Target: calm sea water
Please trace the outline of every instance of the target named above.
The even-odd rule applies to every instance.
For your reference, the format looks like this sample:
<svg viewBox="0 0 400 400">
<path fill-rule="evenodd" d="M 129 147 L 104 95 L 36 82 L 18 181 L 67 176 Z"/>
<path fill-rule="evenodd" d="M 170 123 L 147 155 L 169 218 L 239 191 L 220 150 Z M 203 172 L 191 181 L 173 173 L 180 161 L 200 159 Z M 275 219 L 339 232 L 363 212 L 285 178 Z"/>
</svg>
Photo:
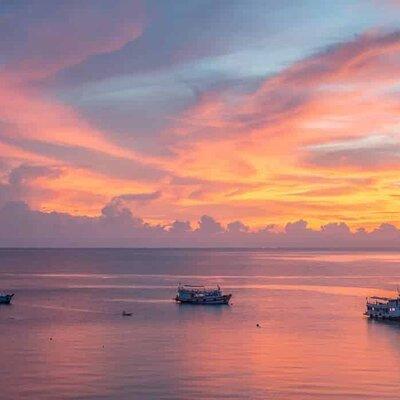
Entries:
<svg viewBox="0 0 400 400">
<path fill-rule="evenodd" d="M 0 253 L 0 288 L 16 293 L 14 304 L 0 307 L 0 399 L 348 399 L 398 399 L 400 391 L 400 324 L 369 321 L 363 317 L 365 296 L 372 294 L 392 294 L 400 280 L 400 253 L 239 251 L 213 250 L 13 250 L 2 249 Z M 233 293 L 233 306 L 203 306 L 177 305 L 172 300 L 178 282 L 205 284 L 219 283 L 228 292 Z M 121 317 L 122 310 L 133 312 L 133 317 Z"/>
</svg>

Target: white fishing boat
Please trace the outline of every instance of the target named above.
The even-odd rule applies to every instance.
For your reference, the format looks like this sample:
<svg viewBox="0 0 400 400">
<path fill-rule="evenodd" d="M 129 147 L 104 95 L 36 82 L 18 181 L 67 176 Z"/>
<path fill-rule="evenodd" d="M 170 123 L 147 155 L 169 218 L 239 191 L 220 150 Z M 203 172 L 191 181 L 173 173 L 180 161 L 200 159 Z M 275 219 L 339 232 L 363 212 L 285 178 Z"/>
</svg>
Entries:
<svg viewBox="0 0 400 400">
<path fill-rule="evenodd" d="M 12 299 L 14 295 L 15 294 L 8 294 L 0 293 L 0 304 L 10 304 Z"/>
<path fill-rule="evenodd" d="M 365 315 L 372 319 L 381 319 L 396 320 L 400 320 L 400 294 L 394 298 L 382 297 L 374 296 L 366 298 L 366 310 L 364 314 Z"/>
<path fill-rule="evenodd" d="M 209 305 L 229 304 L 232 294 L 223 294 L 222 289 L 218 286 L 212 288 L 203 286 L 185 285 L 179 283 L 175 299 L 177 302 L 194 304 Z"/>
</svg>

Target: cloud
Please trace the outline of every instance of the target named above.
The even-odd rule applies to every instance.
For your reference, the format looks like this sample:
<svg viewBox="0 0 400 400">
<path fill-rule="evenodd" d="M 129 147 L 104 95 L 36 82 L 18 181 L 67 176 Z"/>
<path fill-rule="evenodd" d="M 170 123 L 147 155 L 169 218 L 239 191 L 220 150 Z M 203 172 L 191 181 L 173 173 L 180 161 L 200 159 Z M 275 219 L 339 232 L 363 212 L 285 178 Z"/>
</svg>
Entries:
<svg viewBox="0 0 400 400">
<path fill-rule="evenodd" d="M 27 164 L 23 164 L 11 170 L 8 177 L 8 181 L 10 185 L 21 185 L 26 184 L 39 177 L 43 177 L 51 179 L 55 179 L 59 177 L 62 172 L 60 168 L 44 166 L 32 165 Z"/>
<path fill-rule="evenodd" d="M 146 203 L 153 200 L 157 199 L 161 197 L 161 191 L 154 191 L 156 192 L 145 193 L 125 194 L 119 196 L 113 199 L 114 200 L 121 200 L 131 202 L 135 202 Z"/>
<path fill-rule="evenodd" d="M 354 207 L 361 208 L 367 213 L 359 220 L 368 219 L 368 227 L 379 222 L 363 204 L 367 197 L 369 202 L 375 199 L 381 210 L 397 209 L 388 190 L 382 189 L 394 179 L 393 172 L 398 166 L 398 104 L 397 83 L 400 76 L 400 32 L 367 31 L 349 40 L 338 43 L 304 58 L 273 75 L 267 76 L 257 90 L 245 93 L 234 93 L 230 90 L 202 92 L 197 97 L 197 102 L 178 118 L 169 132 L 174 139 L 169 143 L 176 156 L 169 165 L 176 175 L 188 170 L 193 181 L 208 177 L 216 183 L 216 190 L 209 192 L 199 185 L 190 192 L 199 212 L 212 213 L 211 202 L 218 214 L 222 204 L 231 209 L 231 216 L 235 217 L 237 202 L 241 202 L 243 209 L 254 205 L 252 213 L 241 213 L 238 217 L 258 221 L 258 227 L 263 218 L 262 203 L 274 217 L 273 223 L 312 213 L 314 222 L 326 223 L 338 214 L 354 227 Z M 223 190 L 217 181 L 239 182 L 247 187 L 243 193 L 232 188 L 233 198 L 218 196 Z M 251 168 L 242 168 L 242 159 Z M 201 202 L 208 209 L 201 211 Z M 294 178 L 282 180 L 285 175 Z M 321 195 L 327 200 L 321 203 Z"/>
<path fill-rule="evenodd" d="M 107 218 L 115 219 L 119 219 L 128 221 L 132 221 L 132 213 L 129 207 L 132 202 L 136 205 L 145 205 L 156 199 L 160 198 L 162 192 L 158 191 L 154 192 L 147 193 L 123 194 L 115 197 L 107 204 L 106 204 L 102 210 L 102 215 Z M 135 219 L 135 221 L 141 223 L 141 220 Z"/>
<path fill-rule="evenodd" d="M 230 92 L 227 97 L 222 93 L 203 93 L 196 105 L 185 113 L 183 120 L 184 125 L 180 129 L 192 135 L 209 129 L 208 135 L 241 135 L 244 131 L 265 136 L 293 136 L 304 141 L 313 133 L 313 129 L 304 129 L 305 123 L 312 123 L 331 116 L 332 120 L 343 116 L 357 117 L 373 110 L 382 118 L 393 116 L 388 110 L 381 116 L 384 109 L 390 103 L 388 97 L 380 99 L 386 103 L 380 104 L 364 100 L 366 95 L 377 95 L 376 91 L 371 94 L 371 84 L 376 83 L 382 84 L 382 88 L 389 84 L 394 84 L 398 75 L 400 44 L 400 31 L 387 34 L 367 32 L 348 42 L 339 43 L 296 63 L 264 81 L 257 91 L 233 100 Z M 348 130 L 342 133 L 349 135 Z M 336 135 L 341 134 L 335 130 Z"/>
<path fill-rule="evenodd" d="M 383 135 L 373 135 L 360 138 L 352 139 L 335 142 L 330 142 L 308 147 L 309 152 L 306 161 L 310 164 L 317 165 L 323 167 L 333 167 L 337 168 L 344 167 L 351 167 L 372 170 L 384 168 L 398 169 L 400 165 L 400 141 L 391 137 Z"/>
<path fill-rule="evenodd" d="M 208 216 L 201 217 L 198 228 L 193 230 L 188 221 L 174 221 L 170 226 L 150 225 L 138 217 L 134 217 L 130 210 L 106 207 L 100 216 L 94 217 L 73 216 L 66 213 L 48 213 L 31 210 L 25 202 L 7 202 L 0 210 L 0 247 L 15 246 L 45 246 L 55 247 L 59 246 L 88 247 L 114 246 L 145 247 L 191 247 L 195 246 L 220 247 L 257 247 L 332 248 L 350 248 L 354 247 L 367 248 L 395 248 L 400 246 L 400 230 L 393 225 L 386 223 L 369 232 L 363 229 L 352 232 L 345 223 L 329 223 L 316 230 L 307 228 L 307 222 L 303 220 L 287 224 L 284 231 L 279 231 L 273 226 L 255 231 L 251 231 L 239 221 L 232 222 L 225 228 L 213 218 Z"/>
<path fill-rule="evenodd" d="M 1 135 L 6 141 L 12 141 L 16 146 L 19 142 L 30 141 L 38 143 L 42 142 L 45 150 L 47 144 L 57 146 L 75 147 L 98 152 L 106 155 L 129 160 L 136 160 L 140 162 L 139 157 L 133 149 L 125 149 L 110 141 L 104 133 L 94 128 L 80 117 L 72 108 L 62 104 L 53 99 L 49 99 L 40 92 L 11 84 L 0 74 L 0 78 L 4 78 L 0 82 L 0 118 L 4 124 Z M 35 152 L 41 154 L 40 146 L 37 146 Z"/>
<path fill-rule="evenodd" d="M 2 13 L 2 23 L 0 27 L 0 36 L 9 39 L 1 41 L 0 48 L 3 60 L 2 67 L 2 74 L 10 76 L 15 80 L 27 80 L 47 77 L 64 68 L 78 64 L 93 55 L 114 51 L 119 49 L 129 42 L 140 36 L 144 23 L 144 11 L 140 1 L 114 1 L 112 8 L 107 1 L 100 0 L 72 1 L 65 3 L 44 0 L 40 2 L 26 3 L 10 3 Z"/>
<path fill-rule="evenodd" d="M 253 2 L 245 8 L 242 3 L 237 1 L 223 2 L 216 2 L 211 0 L 195 1 L 188 2 L 178 2 L 172 8 L 168 2 L 147 2 L 145 10 L 146 14 L 146 27 L 138 39 L 126 45 L 117 52 L 111 54 L 107 53 L 91 59 L 64 72 L 59 78 L 65 82 L 78 84 L 83 81 L 107 79 L 111 76 L 145 73 L 149 72 L 153 75 L 162 70 L 168 70 L 181 64 L 204 60 L 233 53 L 244 46 L 248 47 L 250 41 L 263 42 L 265 38 L 273 35 L 278 26 L 282 28 L 289 25 L 288 18 L 281 14 L 282 9 L 287 9 L 293 16 L 301 6 L 287 2 L 276 3 L 275 1 Z"/>
<path fill-rule="evenodd" d="M 18 200 L 30 201 L 32 204 L 37 205 L 38 201 L 54 196 L 54 192 L 44 188 L 37 184 L 37 181 L 41 179 L 51 180 L 55 180 L 62 176 L 63 172 L 61 168 L 53 166 L 47 166 L 26 164 L 22 164 L 17 167 L 13 168 L 6 174 L 4 182 L 0 184 L 0 205 L 3 205 L 9 201 Z"/>
<path fill-rule="evenodd" d="M 321 232 L 325 235 L 330 236 L 333 238 L 337 237 L 340 238 L 347 238 L 345 237 L 351 235 L 351 232 L 348 226 L 344 223 L 328 223 L 330 224 L 323 225 L 321 228 Z"/>
<path fill-rule="evenodd" d="M 249 227 L 244 224 L 240 221 L 235 221 L 228 224 L 226 230 L 229 233 L 245 233 L 249 232 Z"/>
<path fill-rule="evenodd" d="M 30 210 L 26 203 L 20 202 L 13 202 L 5 205 L 0 211 L 0 242 L 6 246 L 16 242 L 23 246 L 46 246 L 46 242 L 50 246 L 87 246 L 127 244 L 140 234 L 141 240 L 147 240 L 151 232 L 157 232 L 157 227 L 150 228 L 138 218 L 134 218 L 130 212 L 111 214 L 106 213 L 96 218 L 74 216 L 64 213 L 46 213 Z M 112 235 L 116 235 L 113 239 Z"/>
<path fill-rule="evenodd" d="M 268 229 L 255 235 L 265 222 L 276 224 L 292 221 L 283 234 L 295 244 L 300 233 L 312 242 L 315 227 L 342 220 L 353 229 L 363 226 L 370 231 L 384 219 L 398 225 L 398 202 L 393 184 L 398 166 L 398 83 L 400 67 L 400 33 L 368 28 L 372 23 L 364 20 L 356 29 L 367 29 L 363 34 L 353 37 L 354 28 L 341 21 L 345 29 L 339 36 L 340 42 L 326 47 L 338 17 L 321 20 L 319 24 L 303 30 L 307 36 L 314 30 L 320 32 L 316 40 L 304 40 L 302 35 L 292 34 L 306 19 L 287 17 L 305 10 L 308 26 L 312 10 L 289 2 L 257 2 L 245 7 L 239 2 L 185 2 L 173 8 L 161 2 L 147 2 L 144 19 L 139 2 L 115 2 L 111 8 L 106 1 L 80 3 L 73 1 L 66 6 L 44 1 L 29 6 L 11 2 L 1 4 L 2 16 L 1 35 L 10 39 L 0 43 L 0 148 L 11 170 L 22 164 L 49 167 L 62 164 L 63 175 L 56 177 L 39 170 L 16 170 L 13 177 L 4 176 L 3 201 L 25 200 L 32 209 L 64 211 L 72 215 L 97 215 L 103 225 L 124 227 L 122 231 L 129 237 L 129 226 L 133 224 L 148 232 L 145 219 L 164 234 L 165 229 L 206 242 L 210 234 L 222 239 L 239 235 L 247 242 L 262 237 L 278 240 Z M 154 132 L 144 129 L 137 118 L 139 114 L 154 122 Z M 285 38 L 311 42 L 297 50 Z M 84 104 L 92 101 L 99 106 L 90 111 L 100 117 L 93 119 Z M 309 220 L 309 225 L 292 223 L 302 218 Z M 342 228 L 326 226 L 326 232 Z M 282 36 L 282 23 L 289 31 Z"/>
<path fill-rule="evenodd" d="M 197 230 L 195 231 L 201 234 L 214 234 L 218 233 L 223 232 L 223 228 L 222 225 L 213 218 L 209 216 L 205 215 L 203 215 L 200 219 Z"/>
<path fill-rule="evenodd" d="M 81 117 L 80 113 L 70 106 L 63 104 L 55 93 L 50 94 L 43 82 L 35 82 L 50 76 L 61 69 L 81 62 L 87 58 L 99 53 L 115 51 L 141 34 L 144 21 L 143 8 L 140 1 L 116 1 L 111 8 L 106 0 L 94 1 L 89 0 L 84 2 L 71 1 L 66 4 L 50 1 L 37 2 L 33 4 L 13 3 L 0 5 L 2 23 L 0 27 L 0 36 L 8 38 L 0 43 L 0 50 L 2 55 L 0 71 L 0 94 L 1 146 L 24 148 L 39 159 L 45 152 L 47 157 L 55 161 L 64 146 L 70 155 L 75 152 L 83 160 L 82 152 L 87 151 L 135 163 L 141 166 L 147 163 L 131 148 L 120 146 L 108 138 L 105 132 L 94 127 Z"/>
<path fill-rule="evenodd" d="M 285 232 L 290 235 L 295 235 L 299 234 L 300 235 L 307 231 L 307 227 L 308 223 L 307 222 L 303 220 L 301 220 L 291 223 L 290 221 L 285 227 Z"/>
<path fill-rule="evenodd" d="M 170 229 L 169 227 L 169 232 L 173 234 L 186 234 L 191 232 L 192 230 L 191 225 L 189 221 L 179 221 L 177 220 L 172 223 Z"/>
</svg>

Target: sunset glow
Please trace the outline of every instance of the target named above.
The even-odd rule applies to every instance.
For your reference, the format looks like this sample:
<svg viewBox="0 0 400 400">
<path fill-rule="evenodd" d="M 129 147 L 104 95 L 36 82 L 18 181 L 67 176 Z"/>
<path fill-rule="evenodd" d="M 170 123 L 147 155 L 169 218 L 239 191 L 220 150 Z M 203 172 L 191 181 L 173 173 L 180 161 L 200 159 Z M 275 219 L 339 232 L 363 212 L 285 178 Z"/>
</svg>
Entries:
<svg viewBox="0 0 400 400">
<path fill-rule="evenodd" d="M 98 217 L 109 204 L 129 209 L 132 215 L 151 225 L 169 226 L 175 221 L 188 221 L 195 229 L 202 214 L 211 216 L 224 226 L 238 220 L 252 232 L 274 224 L 279 232 L 290 222 L 305 220 L 313 230 L 330 223 L 345 223 L 353 232 L 361 227 L 371 232 L 382 224 L 390 224 L 400 228 L 400 177 L 400 97 L 399 90 L 400 68 L 400 5 L 393 1 L 355 1 L 321 4 L 312 2 L 178 2 L 172 9 L 162 2 L 86 2 L 63 2 L 4 2 L 0 4 L 1 57 L 0 62 L 0 207 L 21 200 L 33 211 L 66 213 L 72 216 Z"/>
</svg>

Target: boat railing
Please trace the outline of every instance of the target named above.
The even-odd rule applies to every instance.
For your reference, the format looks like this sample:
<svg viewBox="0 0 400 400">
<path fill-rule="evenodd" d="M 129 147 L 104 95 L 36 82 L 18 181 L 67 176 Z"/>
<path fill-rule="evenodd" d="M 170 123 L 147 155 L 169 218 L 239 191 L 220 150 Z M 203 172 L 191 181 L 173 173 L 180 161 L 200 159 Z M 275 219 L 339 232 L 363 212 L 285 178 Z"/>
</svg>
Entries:
<svg viewBox="0 0 400 400">
<path fill-rule="evenodd" d="M 400 301 L 400 299 L 399 297 L 395 298 L 382 297 L 378 296 L 369 296 L 371 297 L 367 297 L 366 300 L 367 304 L 376 305 L 386 305 L 390 303 L 391 302 Z"/>
<path fill-rule="evenodd" d="M 220 291 L 220 287 L 221 286 L 217 285 L 214 287 L 207 287 L 203 285 L 188 285 L 179 283 L 178 288 L 178 290 L 183 290 L 195 292 L 207 292 Z"/>
</svg>

